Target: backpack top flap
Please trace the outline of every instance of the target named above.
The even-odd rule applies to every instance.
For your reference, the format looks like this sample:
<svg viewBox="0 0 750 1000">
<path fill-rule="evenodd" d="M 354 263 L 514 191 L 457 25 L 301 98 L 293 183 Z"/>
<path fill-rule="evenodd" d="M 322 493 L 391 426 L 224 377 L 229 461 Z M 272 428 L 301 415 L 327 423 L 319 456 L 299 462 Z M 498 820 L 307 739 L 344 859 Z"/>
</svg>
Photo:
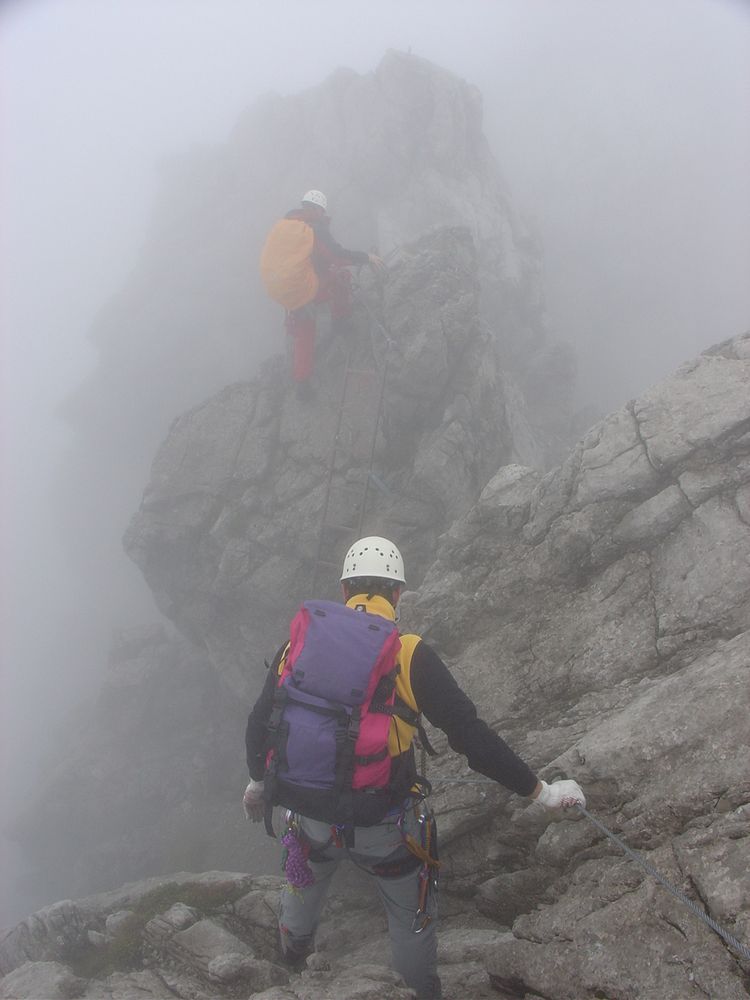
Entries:
<svg viewBox="0 0 750 1000">
<path fill-rule="evenodd" d="M 287 660 L 288 684 L 309 694 L 348 706 L 369 704 L 380 677 L 394 666 L 400 643 L 398 631 L 394 623 L 368 612 L 356 611 L 343 605 L 327 601 L 306 601 L 292 622 L 290 632 L 290 650 Z"/>
</svg>

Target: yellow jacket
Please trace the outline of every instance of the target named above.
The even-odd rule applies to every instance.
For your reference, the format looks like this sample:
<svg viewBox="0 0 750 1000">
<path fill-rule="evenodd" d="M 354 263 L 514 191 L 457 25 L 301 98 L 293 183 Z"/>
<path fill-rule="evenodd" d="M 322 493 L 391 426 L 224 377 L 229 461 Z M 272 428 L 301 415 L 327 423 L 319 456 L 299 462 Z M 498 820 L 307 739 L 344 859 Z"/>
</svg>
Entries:
<svg viewBox="0 0 750 1000">
<path fill-rule="evenodd" d="M 415 712 L 420 712 L 411 686 L 410 673 L 413 654 L 422 637 L 414 634 L 400 634 L 401 647 L 396 660 L 399 668 L 396 678 L 396 697 Z M 416 727 L 394 716 L 392 720 L 389 738 L 389 752 L 392 757 L 396 757 L 410 748 L 416 732 Z M 363 593 L 352 597 L 345 603 L 348 608 L 361 609 L 385 618 L 390 621 L 395 621 L 395 610 L 387 599 L 379 595 L 369 597 Z"/>
</svg>

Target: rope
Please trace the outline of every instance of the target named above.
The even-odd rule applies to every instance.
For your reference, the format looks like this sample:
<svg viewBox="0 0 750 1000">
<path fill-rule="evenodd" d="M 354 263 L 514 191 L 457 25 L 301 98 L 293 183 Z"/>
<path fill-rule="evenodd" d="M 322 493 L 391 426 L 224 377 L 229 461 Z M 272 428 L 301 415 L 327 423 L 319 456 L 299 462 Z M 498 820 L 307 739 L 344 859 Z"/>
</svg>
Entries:
<svg viewBox="0 0 750 1000">
<path fill-rule="evenodd" d="M 724 940 L 727 944 L 744 958 L 750 961 L 750 949 L 723 928 L 693 901 L 664 877 L 648 862 L 626 844 L 595 817 L 583 805 L 577 804 L 576 808 L 609 839 L 644 870 L 658 881 L 667 891 L 691 910 L 695 915 Z M 489 779 L 469 779 L 434 777 L 432 780 L 435 785 L 443 783 L 454 784 L 497 784 Z"/>
</svg>

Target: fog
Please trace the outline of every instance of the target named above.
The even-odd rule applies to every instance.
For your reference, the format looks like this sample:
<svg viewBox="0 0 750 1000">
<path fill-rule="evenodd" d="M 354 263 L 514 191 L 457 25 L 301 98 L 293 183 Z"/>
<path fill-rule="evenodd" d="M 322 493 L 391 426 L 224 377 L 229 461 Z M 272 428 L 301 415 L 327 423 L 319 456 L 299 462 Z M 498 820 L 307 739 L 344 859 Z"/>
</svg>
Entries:
<svg viewBox="0 0 750 1000">
<path fill-rule="evenodd" d="M 410 49 L 476 84 L 484 96 L 486 133 L 509 184 L 517 210 L 531 221 L 545 248 L 544 281 L 550 333 L 572 342 L 579 354 L 579 401 L 604 410 L 617 406 L 708 345 L 748 329 L 750 317 L 750 5 L 728 0 L 588 0 L 468 2 L 250 2 L 246 0 L 23 0 L 0 7 L 0 71 L 2 242 L 2 761 L 6 819 L 35 791 L 42 759 L 67 708 L 96 693 L 112 626 L 156 615 L 139 575 L 117 551 L 124 525 L 106 509 L 94 510 L 97 521 L 111 527 L 111 552 L 87 554 L 88 536 L 64 538 L 55 482 L 72 440 L 58 408 L 97 362 L 87 334 L 99 311 L 124 282 L 145 239 L 163 159 L 201 144 L 224 142 L 244 108 L 269 89 L 285 94 L 315 85 L 340 65 L 369 73 L 388 48 Z M 0 921 L 15 919 L 21 903 L 12 900 Z M 3 884 L 17 860 L 7 848 Z"/>
</svg>

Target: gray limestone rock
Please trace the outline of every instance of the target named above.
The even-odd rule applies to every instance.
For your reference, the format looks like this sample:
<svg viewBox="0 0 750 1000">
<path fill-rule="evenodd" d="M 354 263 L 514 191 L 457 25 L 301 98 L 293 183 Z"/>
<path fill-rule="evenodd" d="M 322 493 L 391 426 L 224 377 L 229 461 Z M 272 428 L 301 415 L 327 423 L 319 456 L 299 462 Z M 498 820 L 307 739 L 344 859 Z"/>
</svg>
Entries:
<svg viewBox="0 0 750 1000">
<path fill-rule="evenodd" d="M 305 402 L 286 392 L 280 366 L 271 363 L 254 382 L 235 384 L 176 420 L 154 461 L 151 479 L 125 537 L 126 550 L 142 569 L 162 610 L 188 638 L 202 646 L 233 691 L 246 698 L 260 678 L 248 679 L 247 663 L 274 652 L 297 602 L 311 583 L 320 530 L 327 471 L 337 419 L 346 344 L 335 338 L 321 344 L 314 398 Z M 373 422 L 380 393 L 379 365 L 387 364 L 382 426 L 374 441 L 376 481 L 370 484 L 363 530 L 375 531 L 395 519 L 411 542 L 410 580 L 416 584 L 430 561 L 436 539 L 458 514 L 468 510 L 500 464 L 527 455 L 530 431 L 515 440 L 509 419 L 515 400 L 505 397 L 499 351 L 480 316 L 476 250 L 467 229 L 439 229 L 406 248 L 398 270 L 382 290 L 372 286 L 351 344 L 359 374 L 345 405 L 327 521 L 353 527 L 327 542 L 336 561 L 358 533 L 358 509 L 369 464 Z M 513 419 L 514 427 L 523 427 L 523 414 Z M 265 459 L 258 465 L 258 448 L 264 449 Z"/>
<path fill-rule="evenodd" d="M 121 928 L 128 923 L 135 913 L 131 910 L 119 910 L 107 916 L 105 923 L 105 927 L 108 934 L 113 935 Z"/>
<path fill-rule="evenodd" d="M 556 774 L 574 775 L 585 787 L 592 810 L 747 945 L 749 918 L 745 843 L 750 833 L 744 804 L 750 796 L 745 749 L 750 735 L 750 607 L 749 603 L 750 533 L 745 516 L 748 402 L 746 336 L 724 350 L 720 365 L 712 355 L 697 359 L 634 403 L 649 460 L 644 477 L 610 474 L 627 453 L 644 454 L 623 432 L 628 425 L 625 411 L 592 431 L 563 465 L 534 486 L 524 525 L 500 526 L 491 542 L 478 529 L 481 503 L 450 529 L 420 592 L 405 603 L 404 624 L 439 640 L 461 632 L 468 638 L 455 644 L 462 681 L 502 734 L 550 779 Z M 513 923 L 513 931 L 491 949 L 487 965 L 494 985 L 509 996 L 652 998 L 747 995 L 740 963 L 722 941 L 631 862 L 609 856 L 613 849 L 587 821 L 546 824 L 532 809 L 512 813 L 510 826 L 498 833 L 512 853 L 514 827 L 534 838 L 518 858 L 508 853 L 511 869 L 481 883 L 479 909 Z M 514 913 L 512 884 L 536 879 L 543 892 Z M 470 848 L 460 829 L 450 851 L 459 856 Z M 477 821 L 483 812 L 479 792 L 467 785 Z M 473 566 L 460 565 L 465 552 Z"/>
<path fill-rule="evenodd" d="M 750 419 L 750 358 L 733 358 L 705 355 L 699 359 L 683 365 L 670 379 L 646 392 L 636 403 L 633 410 L 649 459 L 658 470 L 671 469 L 702 448 L 719 449 L 731 445 L 732 439 L 745 433 Z M 736 344 L 743 344 L 747 338 L 738 338 Z"/>
<path fill-rule="evenodd" d="M 266 231 L 314 180 L 329 194 L 336 236 L 347 246 L 375 247 L 388 256 L 388 280 L 383 286 L 366 271 L 356 276 L 361 302 L 354 326 L 356 364 L 383 360 L 386 335 L 393 340 L 383 425 L 375 441 L 377 481 L 372 480 L 365 530 L 397 531 L 410 550 L 410 584 L 417 587 L 442 534 L 472 503 L 500 466 L 514 461 L 540 469 L 555 461 L 568 434 L 572 369 L 570 352 L 548 341 L 541 288 L 541 250 L 517 214 L 482 131 L 481 97 L 474 87 L 416 56 L 391 51 L 371 74 L 342 71 L 303 95 L 268 96 L 246 112 L 225 143 L 174 158 L 166 169 L 146 242 L 126 284 L 102 310 L 91 336 L 100 360 L 96 372 L 65 406 L 78 439 L 65 476 L 71 538 L 86 537 L 85 551 L 113 550 L 157 444 L 169 432 L 156 457 L 141 509 L 127 533 L 127 548 L 146 576 L 161 611 L 176 625 L 186 643 L 152 632 L 126 640 L 92 720 L 70 722 L 72 748 L 50 770 L 49 784 L 14 832 L 31 856 L 34 888 L 42 899 L 84 894 L 156 871 L 242 864 L 248 840 L 229 790 L 243 766 L 232 736 L 219 735 L 216 724 L 224 713 L 227 734 L 263 680 L 263 658 L 272 655 L 311 577 L 347 339 L 320 319 L 313 401 L 297 399 L 290 387 L 282 310 L 267 299 L 255 267 Z M 357 527 L 360 520 L 345 486 L 360 494 L 370 452 L 368 407 L 380 384 L 362 376 L 354 389 L 362 411 L 343 422 L 332 520 Z M 118 513 L 106 527 L 106 544 L 90 543 L 98 523 L 80 497 Z M 117 769 L 118 746 L 126 733 L 139 758 L 124 777 Z M 117 573 L 109 563 L 97 569 L 96 599 Z M 115 775 L 119 792 L 106 812 L 95 807 Z M 156 753 L 157 713 L 164 715 L 165 754 Z M 252 862 L 265 867 L 270 851 L 255 839 Z M 206 704 L 210 722 L 196 726 L 194 712 Z M 335 538 L 334 560 L 347 545 L 344 535 Z M 138 688 L 148 709 L 138 717 Z"/>
<path fill-rule="evenodd" d="M 144 970 L 125 973 L 113 973 L 102 980 L 90 980 L 86 989 L 82 996 L 88 1000 L 153 1000 L 164 1000 L 175 997 L 174 992 L 169 988 L 161 977 L 151 970 Z"/>
<path fill-rule="evenodd" d="M 91 927 L 86 913 L 79 903 L 65 900 L 38 911 L 9 931 L 0 940 L 0 974 L 8 973 L 28 960 L 35 963 L 44 962 L 55 962 L 63 959 L 69 953 L 89 944 L 88 930 L 99 929 L 99 923 Z"/>
<path fill-rule="evenodd" d="M 68 967 L 57 962 L 26 962 L 0 980 L 0 996 L 5 1000 L 72 1000 L 83 995 L 85 981 L 74 975 Z"/>
<path fill-rule="evenodd" d="M 308 972 L 292 983 L 293 995 L 300 1000 L 341 1000 L 344 996 L 350 1000 L 381 1000 L 385 995 L 391 1000 L 413 1000 L 415 994 L 404 985 L 401 977 L 385 966 L 370 964 L 361 964 L 349 969 L 344 969 L 333 975 Z"/>
<path fill-rule="evenodd" d="M 421 308 L 424 327 L 413 327 L 411 305 L 398 297 L 400 379 L 407 383 L 415 339 L 432 364 L 432 382 L 416 380 L 413 398 L 397 398 L 376 447 L 389 456 L 392 496 L 380 502 L 413 547 L 418 587 L 403 597 L 400 628 L 421 633 L 444 657 L 485 718 L 547 781 L 566 774 L 582 782 L 590 811 L 746 945 L 750 928 L 750 776 L 747 767 L 750 709 L 750 335 L 719 346 L 591 429 L 558 469 L 542 474 L 518 464 L 504 411 L 485 397 L 495 383 L 491 368 L 479 364 L 486 342 L 472 307 L 471 243 L 461 231 L 443 231 L 413 247 L 400 278 Z M 492 986 L 500 995 L 570 1000 L 679 1000 L 747 997 L 748 964 L 579 813 L 552 816 L 489 783 L 452 784 L 468 772 L 438 733 L 438 758 L 430 764 L 444 860 L 442 903 L 449 925 L 440 956 L 447 984 L 482 998 Z M 320 502 L 319 442 L 310 422 L 316 403 L 267 398 L 257 425 L 261 382 L 234 387 L 190 413 L 156 459 L 158 474 L 129 533 L 129 546 L 179 627 L 198 636 L 211 653 L 210 670 L 239 690 L 239 655 L 282 624 L 288 609 L 271 587 L 291 596 L 314 537 L 314 505 Z M 410 995 L 382 965 L 387 953 L 385 923 L 361 885 L 329 901 L 317 942 L 319 959 L 287 983 L 275 962 L 275 880 L 215 873 L 178 879 L 177 893 L 145 923 L 144 948 L 150 971 L 178 997 L 245 996 L 255 987 L 268 1000 Z M 138 911 L 155 887 L 152 883 L 41 910 L 0 940 L 0 970 L 8 976 L 25 963 L 60 961 L 111 929 L 106 922 L 122 910 Z M 274 425 L 285 445 L 257 483 L 235 464 L 252 437 Z M 138 714 L 137 688 L 154 672 L 139 659 L 138 643 L 125 644 L 138 683 L 116 686 L 125 711 Z M 453 325 L 445 332 L 429 310 L 431 276 L 442 261 L 451 278 L 434 300 Z M 180 889 L 192 879 L 226 896 L 212 906 L 196 904 Z M 229 416 L 220 436 L 224 456 L 212 455 L 208 443 L 224 406 Z M 490 450 L 497 467 L 465 456 L 470 441 Z M 295 441 L 316 457 L 301 465 Z M 354 478 L 359 467 L 353 459 L 339 471 Z"/>
<path fill-rule="evenodd" d="M 395 295 L 410 294 L 408 245 L 441 227 L 467 227 L 476 250 L 475 277 L 481 285 L 480 315 L 502 364 L 492 377 L 507 404 L 521 460 L 534 465 L 555 460 L 567 431 L 574 374 L 568 351 L 549 343 L 541 283 L 541 247 L 517 212 L 482 129 L 482 97 L 473 85 L 415 55 L 389 51 L 371 73 L 339 70 L 321 84 L 297 95 L 268 95 L 246 109 L 225 141 L 171 156 L 159 172 L 160 183 L 145 243 L 122 285 L 101 310 L 91 332 L 97 367 L 67 402 L 64 410 L 75 431 L 75 447 L 64 472 L 67 522 L 75 536 L 112 544 L 132 511 L 132 498 L 142 487 L 151 457 L 173 419 L 233 382 L 252 380 L 263 360 L 275 354 L 278 369 L 286 371 L 283 311 L 265 293 L 258 274 L 258 260 L 267 232 L 315 181 L 328 193 L 334 235 L 346 246 L 387 254 Z M 254 401 L 242 399 L 242 390 L 221 401 L 222 426 L 212 425 L 219 448 L 208 433 L 202 438 L 214 486 L 226 474 L 230 440 L 237 445 L 236 464 L 244 480 L 255 485 L 267 477 L 271 450 L 277 442 L 294 452 L 324 443 L 322 414 L 309 423 L 310 434 L 298 440 L 298 427 L 265 413 L 272 401 L 248 390 Z M 426 276 L 419 301 L 444 296 L 454 301 L 444 312 L 448 324 L 461 320 L 462 282 L 437 273 Z M 435 363 L 449 359 L 457 343 L 443 340 L 439 325 L 425 326 L 413 344 Z M 182 495 L 180 505 L 183 522 L 212 519 L 211 490 L 202 495 Z M 80 495 L 91 495 L 117 517 L 100 529 L 93 525 Z M 246 403 L 255 407 L 255 432 L 242 444 Z M 99 569 L 105 580 L 118 571 L 109 563 Z M 306 475 L 299 474 L 293 488 L 304 493 Z"/>
<path fill-rule="evenodd" d="M 536 868 L 502 873 L 493 877 L 480 885 L 477 891 L 476 901 L 477 909 L 486 916 L 490 917 L 502 926 L 511 926 L 517 916 L 534 908 L 543 897 L 550 877 L 549 871 L 542 868 Z"/>
<path fill-rule="evenodd" d="M 211 961 L 225 955 L 240 955 L 251 960 L 256 957 L 252 948 L 240 940 L 215 921 L 203 919 L 185 929 L 175 932 L 171 939 L 171 946 L 176 954 L 189 956 L 189 962 L 207 971 Z M 147 926 L 145 933 L 148 939 L 149 930 Z"/>
<path fill-rule="evenodd" d="M 492 983 L 506 989 L 512 997 L 527 991 L 566 1000 L 600 996 L 629 1000 L 700 998 L 708 995 L 737 1000 L 747 996 L 741 970 L 721 941 L 685 908 L 629 861 L 611 857 L 604 860 L 584 862 L 578 866 L 568 888 L 555 905 L 517 920 L 512 931 L 488 950 L 487 965 Z M 647 853 L 648 861 L 688 895 L 694 895 L 688 877 L 676 864 L 670 847 Z"/>
</svg>

